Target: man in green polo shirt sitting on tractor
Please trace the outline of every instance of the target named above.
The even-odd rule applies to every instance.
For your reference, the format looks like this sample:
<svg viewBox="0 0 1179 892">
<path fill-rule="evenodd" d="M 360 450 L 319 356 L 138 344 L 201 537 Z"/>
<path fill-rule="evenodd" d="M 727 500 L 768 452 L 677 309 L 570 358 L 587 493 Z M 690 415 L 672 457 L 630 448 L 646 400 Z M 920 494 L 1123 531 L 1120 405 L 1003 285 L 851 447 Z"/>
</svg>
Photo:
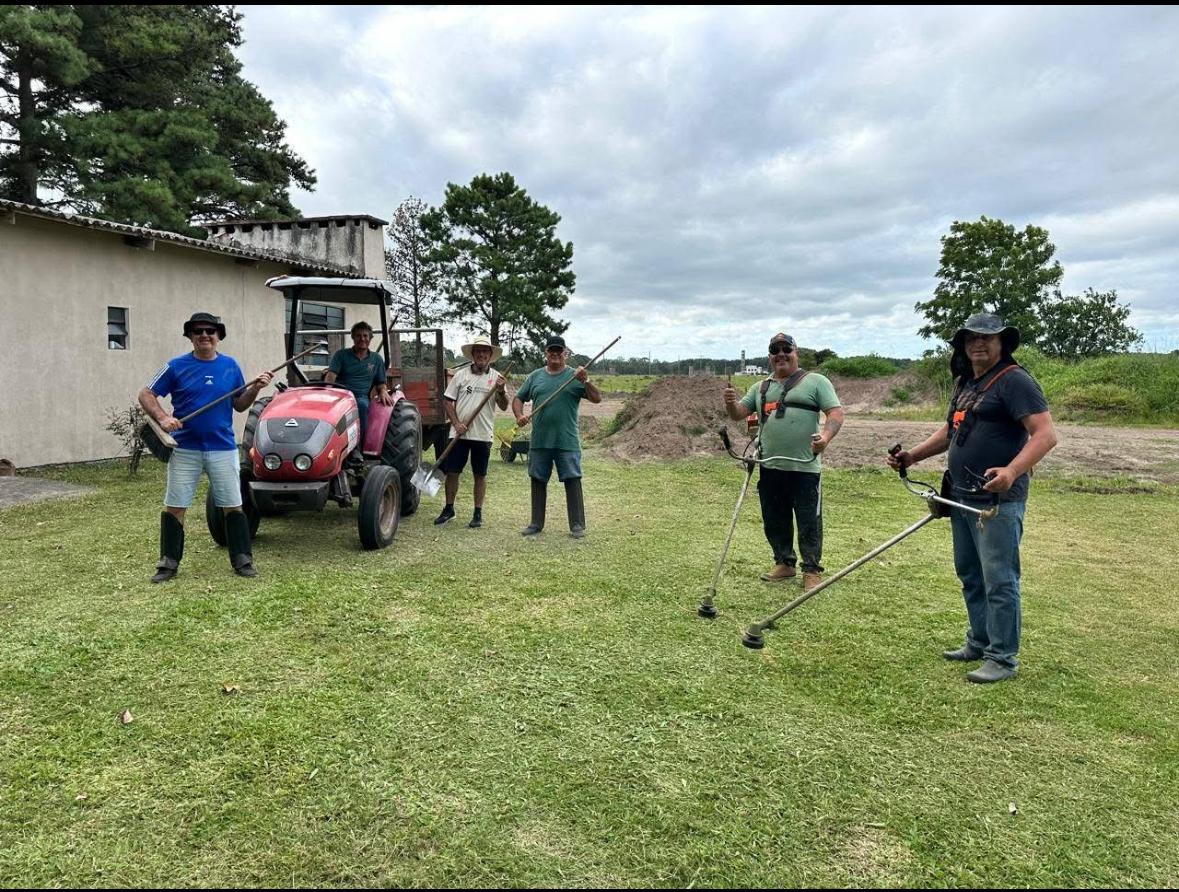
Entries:
<svg viewBox="0 0 1179 892">
<path fill-rule="evenodd" d="M 367 322 L 360 321 L 351 327 L 352 348 L 343 348 L 335 352 L 331 358 L 329 368 L 324 377 L 326 383 L 339 385 L 352 391 L 358 402 L 361 443 L 365 432 L 372 388 L 376 387 L 378 400 L 386 405 L 392 405 L 393 401 L 387 387 L 387 371 L 381 355 L 368 349 L 374 332 Z"/>
</svg>

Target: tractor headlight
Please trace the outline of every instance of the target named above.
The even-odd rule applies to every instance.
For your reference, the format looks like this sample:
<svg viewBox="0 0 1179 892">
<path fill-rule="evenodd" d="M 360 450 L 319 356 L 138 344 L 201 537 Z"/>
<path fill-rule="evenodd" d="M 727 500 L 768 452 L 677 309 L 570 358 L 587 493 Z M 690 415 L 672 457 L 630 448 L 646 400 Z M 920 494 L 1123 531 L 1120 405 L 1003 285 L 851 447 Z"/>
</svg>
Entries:
<svg viewBox="0 0 1179 892">
<path fill-rule="evenodd" d="M 265 456 L 264 460 L 264 464 L 267 469 L 273 471 L 277 470 L 281 467 L 282 460 L 280 456 L 272 453 Z"/>
<path fill-rule="evenodd" d="M 312 458 L 306 454 L 300 454 L 295 457 L 293 462 L 296 469 L 301 472 L 305 472 L 309 470 L 312 464 Z"/>
</svg>

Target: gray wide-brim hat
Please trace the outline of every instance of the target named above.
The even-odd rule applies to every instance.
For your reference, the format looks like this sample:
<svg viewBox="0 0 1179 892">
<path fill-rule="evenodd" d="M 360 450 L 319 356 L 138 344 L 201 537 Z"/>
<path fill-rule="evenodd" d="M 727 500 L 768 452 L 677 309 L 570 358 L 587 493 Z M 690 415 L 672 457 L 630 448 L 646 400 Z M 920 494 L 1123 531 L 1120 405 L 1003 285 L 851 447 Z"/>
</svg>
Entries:
<svg viewBox="0 0 1179 892">
<path fill-rule="evenodd" d="M 999 335 L 1003 351 L 1011 355 L 1020 343 L 1020 334 L 1018 329 L 1005 323 L 998 315 L 990 313 L 978 313 L 969 317 L 962 327 L 957 330 L 950 342 L 953 348 L 959 351 L 964 349 L 965 336 L 967 332 L 988 335 Z"/>
</svg>

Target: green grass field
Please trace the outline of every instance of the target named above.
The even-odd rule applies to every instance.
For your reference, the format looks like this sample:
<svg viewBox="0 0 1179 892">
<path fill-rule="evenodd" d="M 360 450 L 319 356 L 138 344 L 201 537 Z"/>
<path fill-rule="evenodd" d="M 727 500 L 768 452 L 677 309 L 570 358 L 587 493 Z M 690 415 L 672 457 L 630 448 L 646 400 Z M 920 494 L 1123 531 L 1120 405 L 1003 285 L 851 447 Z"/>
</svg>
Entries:
<svg viewBox="0 0 1179 892">
<path fill-rule="evenodd" d="M 194 508 L 181 576 L 165 586 L 150 586 L 163 477 L 158 464 L 133 481 L 113 467 L 60 472 L 100 489 L 90 497 L 0 510 L 0 885 L 16 886 L 341 885 L 394 886 L 1174 886 L 1179 873 L 1179 613 L 1175 609 L 1177 492 L 1092 494 L 1039 478 L 1029 507 L 1024 550 L 1024 666 L 1016 681 L 973 687 L 938 652 L 960 642 L 965 618 L 949 558 L 949 526 L 936 522 L 786 618 L 759 653 L 739 646 L 739 629 L 798 593 L 756 581 L 768 562 L 754 498 L 746 505 L 712 623 L 697 618 L 743 473 L 720 459 L 628 466 L 586 455 L 589 538 L 577 543 L 565 535 L 563 496 L 554 488 L 547 532 L 534 542 L 516 535 L 528 512 L 525 468 L 493 460 L 486 528 L 469 531 L 469 478 L 458 500 L 459 522 L 435 529 L 436 501 L 404 522 L 390 550 L 361 553 L 353 514 L 331 506 L 321 515 L 265 521 L 255 549 L 261 579 L 235 579 Z M 827 568 L 840 567 L 921 516 L 924 507 L 885 472 L 830 472 L 825 479 Z"/>
</svg>

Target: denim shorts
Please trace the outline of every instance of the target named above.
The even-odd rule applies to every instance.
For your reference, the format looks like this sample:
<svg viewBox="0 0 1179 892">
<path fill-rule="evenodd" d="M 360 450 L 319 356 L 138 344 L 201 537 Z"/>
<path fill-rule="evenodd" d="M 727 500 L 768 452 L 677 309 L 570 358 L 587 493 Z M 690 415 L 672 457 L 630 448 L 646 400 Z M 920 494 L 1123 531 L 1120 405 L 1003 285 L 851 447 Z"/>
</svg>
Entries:
<svg viewBox="0 0 1179 892">
<path fill-rule="evenodd" d="M 191 506 L 202 470 L 208 474 L 215 504 L 222 508 L 240 507 L 242 502 L 238 451 L 230 450 L 205 451 L 176 448 L 172 452 L 167 469 L 167 485 L 164 502 L 165 507 L 186 508 Z"/>
<path fill-rule="evenodd" d="M 574 451 L 532 447 L 529 452 L 529 476 L 536 480 L 547 483 L 551 477 L 552 469 L 555 464 L 557 470 L 558 480 L 562 482 L 583 477 L 580 462 L 581 455 L 580 451 Z"/>
</svg>

